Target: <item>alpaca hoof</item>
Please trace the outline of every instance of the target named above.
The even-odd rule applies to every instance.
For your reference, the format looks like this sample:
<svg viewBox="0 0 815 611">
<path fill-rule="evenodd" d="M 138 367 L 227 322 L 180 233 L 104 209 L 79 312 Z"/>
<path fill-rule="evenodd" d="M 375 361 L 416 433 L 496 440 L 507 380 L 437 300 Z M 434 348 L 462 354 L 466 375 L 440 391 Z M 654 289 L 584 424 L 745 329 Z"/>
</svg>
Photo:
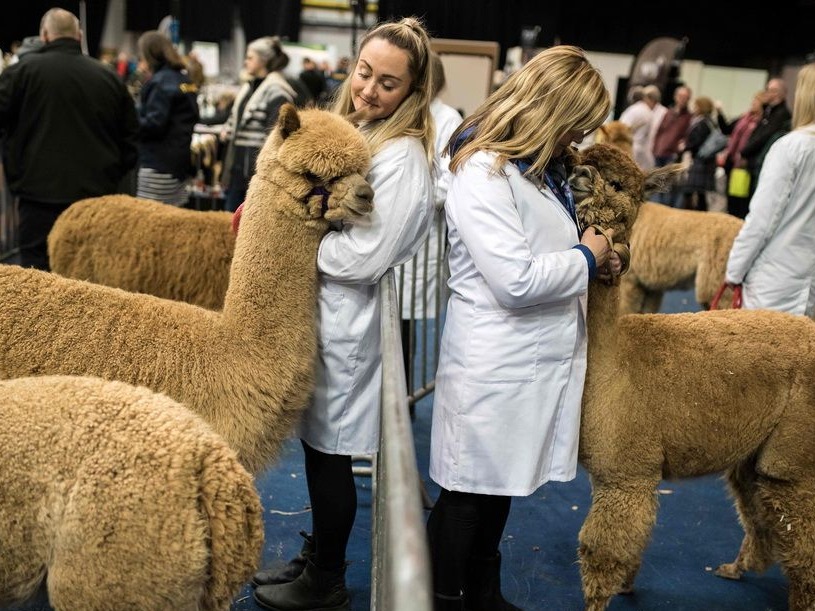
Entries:
<svg viewBox="0 0 815 611">
<path fill-rule="evenodd" d="M 593 598 L 585 601 L 585 611 L 604 611 L 608 604 L 609 600 L 605 598 Z"/>
<path fill-rule="evenodd" d="M 726 563 L 719 566 L 714 572 L 716 576 L 728 579 L 737 580 L 741 578 L 743 571 L 739 568 L 738 563 L 734 562 L 732 563 Z"/>
</svg>

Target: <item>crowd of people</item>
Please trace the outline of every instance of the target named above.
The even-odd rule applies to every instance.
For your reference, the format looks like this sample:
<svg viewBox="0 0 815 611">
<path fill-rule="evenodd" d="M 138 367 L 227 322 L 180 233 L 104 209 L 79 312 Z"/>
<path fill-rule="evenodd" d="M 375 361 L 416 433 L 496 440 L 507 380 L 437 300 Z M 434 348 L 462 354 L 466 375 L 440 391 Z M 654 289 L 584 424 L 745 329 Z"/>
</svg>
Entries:
<svg viewBox="0 0 815 611">
<path fill-rule="evenodd" d="M 376 24 L 362 39 L 355 57 L 331 75 L 308 59 L 297 82 L 283 72 L 289 61 L 278 37 L 264 37 L 248 43 L 244 63 L 246 78 L 234 98 L 225 98 L 221 109 L 226 210 L 235 210 L 245 198 L 256 157 L 283 104 L 314 102 L 355 122 L 370 147 L 373 161 L 367 178 L 376 196 L 370 221 L 337 227 L 323 238 L 316 262 L 320 275 L 318 312 L 319 358 L 315 366 L 316 389 L 296 431 L 302 445 L 312 522 L 302 553 L 283 567 L 262 569 L 254 576 L 255 600 L 263 607 L 280 610 L 347 609 L 346 551 L 357 511 L 352 457 L 378 451 L 381 375 L 378 282 L 387 271 L 415 257 L 443 210 L 449 247 L 449 291 L 433 411 L 430 475 L 442 488 L 427 522 L 436 610 L 503 611 L 518 609 L 500 594 L 501 540 L 514 496 L 528 496 L 550 481 L 569 481 L 576 476 L 581 394 L 586 370 L 586 299 L 590 280 L 618 276 L 624 266 L 604 236 L 580 226 L 568 180 L 567 152 L 608 119 L 612 101 L 601 76 L 580 48 L 561 44 L 539 52 L 492 93 L 466 118 L 437 99 L 444 86 L 443 66 L 420 19 L 408 18 Z M 197 102 L 201 76 L 160 31 L 145 32 L 138 41 L 140 83 L 137 104 L 128 89 L 129 65 L 114 69 L 81 54 L 79 19 L 64 9 L 51 9 L 41 18 L 40 44 L 0 74 L 0 130 L 9 185 L 20 205 L 21 264 L 47 270 L 46 235 L 58 215 L 77 199 L 122 191 L 127 173 L 135 171 L 137 195 L 177 205 L 186 203 L 193 129 L 202 120 Z M 635 159 L 645 170 L 691 156 L 688 180 L 665 203 L 705 210 L 716 166 L 748 169 L 753 179 L 747 220 L 729 258 L 728 281 L 745 285 L 745 307 L 768 307 L 812 315 L 815 302 L 811 279 L 815 230 L 815 66 L 800 71 L 792 115 L 786 107 L 784 81 L 772 78 L 743 115 L 728 123 L 713 101 L 680 85 L 667 108 L 657 87 L 644 87 L 620 118 L 633 128 Z M 714 129 L 731 136 L 718 155 L 702 156 L 700 151 Z M 733 202 L 733 212 L 747 212 L 744 202 Z"/>
</svg>

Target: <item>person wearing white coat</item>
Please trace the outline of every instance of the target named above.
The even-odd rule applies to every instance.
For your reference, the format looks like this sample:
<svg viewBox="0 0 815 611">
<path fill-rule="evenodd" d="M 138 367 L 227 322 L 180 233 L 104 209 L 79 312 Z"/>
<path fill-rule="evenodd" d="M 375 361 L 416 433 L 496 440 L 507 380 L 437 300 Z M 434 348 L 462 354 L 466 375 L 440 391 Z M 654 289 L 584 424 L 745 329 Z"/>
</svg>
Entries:
<svg viewBox="0 0 815 611">
<path fill-rule="evenodd" d="M 361 41 L 354 69 L 341 87 L 334 110 L 359 122 L 372 151 L 372 166 L 366 178 L 374 191 L 374 208 L 370 216 L 329 233 L 322 239 L 317 258 L 320 281 L 318 313 L 318 356 L 315 392 L 297 428 L 305 452 L 305 470 L 311 504 L 313 534 L 307 540 L 303 552 L 281 571 L 261 571 L 254 576 L 256 603 L 276 611 L 343 610 L 350 606 L 344 578 L 346 548 L 356 514 L 356 491 L 351 462 L 352 454 L 374 454 L 378 448 L 381 381 L 380 322 L 378 283 L 387 270 L 411 258 L 426 236 L 432 216 L 433 125 L 428 111 L 431 74 L 429 37 L 418 19 L 407 18 L 374 26 Z"/>
<path fill-rule="evenodd" d="M 450 294 L 437 375 L 431 434 L 430 476 L 442 489 L 427 521 L 437 610 L 508 611 L 519 609 L 505 600 L 500 590 L 500 541 L 509 512 L 511 496 L 530 494 L 549 480 L 566 481 L 575 478 L 581 399 L 586 367 L 586 294 L 591 276 L 620 272 L 620 262 L 594 228 L 580 230 L 563 158 L 564 150 L 604 123 L 611 101 L 599 73 L 576 46 L 556 46 L 539 53 L 502 85 L 455 133 L 451 166 L 453 175 L 445 207 L 449 242 Z"/>
<path fill-rule="evenodd" d="M 397 276 L 401 306 L 403 351 L 405 360 L 406 380 L 410 384 L 410 366 L 411 346 L 415 345 L 415 330 L 411 336 L 411 323 L 418 320 L 431 321 L 436 318 L 437 309 L 443 310 L 446 300 L 441 284 L 446 278 L 445 254 L 446 250 L 446 223 L 444 217 L 444 206 L 450 181 L 449 158 L 446 149 L 451 135 L 463 120 L 459 111 L 445 103 L 438 97 L 446 83 L 443 64 L 439 55 L 433 52 L 433 84 L 430 111 L 435 127 L 434 187 L 433 192 L 434 217 L 427 238 L 413 258 L 402 266 L 401 274 Z M 408 392 L 413 390 L 409 385 Z"/>
<path fill-rule="evenodd" d="M 755 192 L 749 203 L 749 210 L 744 223 L 731 248 L 726 271 L 726 282 L 734 285 L 743 284 L 743 307 L 751 309 L 770 309 L 815 317 L 815 64 L 808 64 L 799 71 L 795 95 L 793 115 L 793 130 L 776 141 L 766 155 Z"/>
</svg>

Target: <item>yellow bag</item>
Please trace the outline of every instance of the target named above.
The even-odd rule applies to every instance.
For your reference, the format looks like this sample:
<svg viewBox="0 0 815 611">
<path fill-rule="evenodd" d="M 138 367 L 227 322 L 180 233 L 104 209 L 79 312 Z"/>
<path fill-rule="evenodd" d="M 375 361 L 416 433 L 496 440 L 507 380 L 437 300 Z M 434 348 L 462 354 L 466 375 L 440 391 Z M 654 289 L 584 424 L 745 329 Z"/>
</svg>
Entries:
<svg viewBox="0 0 815 611">
<path fill-rule="evenodd" d="M 749 196 L 750 182 L 750 174 L 748 170 L 744 168 L 733 168 L 730 173 L 728 185 L 728 195 L 735 197 L 745 198 Z"/>
</svg>

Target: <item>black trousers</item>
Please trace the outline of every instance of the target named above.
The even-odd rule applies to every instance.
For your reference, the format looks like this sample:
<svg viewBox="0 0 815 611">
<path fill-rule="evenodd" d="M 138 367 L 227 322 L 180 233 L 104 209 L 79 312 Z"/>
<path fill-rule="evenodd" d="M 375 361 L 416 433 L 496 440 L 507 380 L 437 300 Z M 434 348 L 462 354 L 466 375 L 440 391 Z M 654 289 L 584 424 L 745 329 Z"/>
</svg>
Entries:
<svg viewBox="0 0 815 611">
<path fill-rule="evenodd" d="M 39 202 L 21 197 L 18 201 L 19 221 L 20 266 L 37 268 L 46 271 L 50 271 L 47 249 L 47 238 L 57 218 L 71 204 L 67 203 L 60 204 L 56 203 Z"/>
</svg>

